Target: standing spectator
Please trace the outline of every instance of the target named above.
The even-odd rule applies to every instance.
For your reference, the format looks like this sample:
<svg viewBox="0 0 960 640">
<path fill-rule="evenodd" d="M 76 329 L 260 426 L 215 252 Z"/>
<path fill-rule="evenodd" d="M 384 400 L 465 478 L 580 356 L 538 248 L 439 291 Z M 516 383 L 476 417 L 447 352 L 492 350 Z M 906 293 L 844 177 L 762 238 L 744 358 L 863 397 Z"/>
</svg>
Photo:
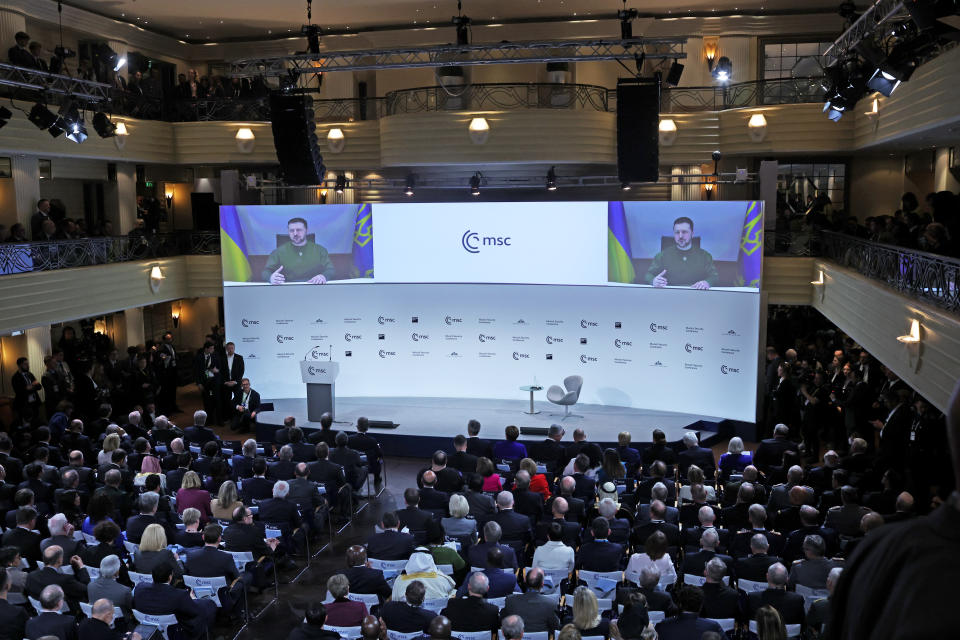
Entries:
<svg viewBox="0 0 960 640">
<path fill-rule="evenodd" d="M 8 59 L 11 64 L 22 67 L 33 68 L 33 58 L 28 49 L 30 41 L 30 35 L 21 31 L 15 34 L 15 45 L 8 50 Z"/>
</svg>

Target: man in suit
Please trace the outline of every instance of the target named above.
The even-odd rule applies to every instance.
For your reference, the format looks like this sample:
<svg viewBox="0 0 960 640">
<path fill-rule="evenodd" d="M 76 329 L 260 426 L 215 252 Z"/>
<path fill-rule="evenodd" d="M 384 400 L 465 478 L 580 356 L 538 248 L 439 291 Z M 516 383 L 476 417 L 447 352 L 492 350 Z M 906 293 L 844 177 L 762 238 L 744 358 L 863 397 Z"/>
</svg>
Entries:
<svg viewBox="0 0 960 640">
<path fill-rule="evenodd" d="M 730 507 L 726 507 L 721 510 L 721 520 L 725 528 L 732 532 L 736 532 L 749 527 L 749 508 L 754 503 L 755 495 L 754 484 L 743 481 L 737 491 L 737 496 L 736 503 Z"/>
<path fill-rule="evenodd" d="M 454 493 L 461 490 L 463 483 L 463 475 L 456 469 L 448 466 L 447 454 L 441 450 L 434 451 L 431 461 L 431 466 L 420 470 L 418 473 L 417 482 L 418 486 L 423 487 L 423 476 L 427 471 L 431 471 L 435 476 L 435 487 L 440 491 L 448 493 Z"/>
<path fill-rule="evenodd" d="M 781 563 L 780 557 L 768 555 L 770 544 L 764 535 L 757 533 L 750 538 L 750 555 L 738 558 L 734 562 L 734 571 L 738 579 L 760 582 L 766 581 L 767 571 L 772 564 Z"/>
<path fill-rule="evenodd" d="M 698 437 L 696 433 L 687 431 L 684 435 L 682 439 L 686 449 L 680 452 L 677 457 L 677 462 L 680 476 L 685 477 L 688 468 L 692 465 L 698 466 L 704 473 L 707 478 L 713 477 L 716 469 L 716 465 L 713 454 L 711 449 L 700 446 Z"/>
<path fill-rule="evenodd" d="M 188 591 L 174 588 L 171 584 L 174 569 L 169 563 L 160 563 L 152 571 L 153 582 L 141 582 L 134 588 L 134 608 L 143 613 L 157 615 L 176 615 L 179 627 L 184 636 L 191 639 L 198 638 L 208 632 L 213 625 L 216 615 L 216 604 L 210 599 L 193 599 Z M 231 529 L 237 525 L 231 525 Z"/>
<path fill-rule="evenodd" d="M 704 575 L 704 570 L 707 564 L 716 557 L 723 562 L 728 574 L 733 574 L 733 559 L 729 556 L 717 552 L 718 536 L 716 529 L 711 528 L 704 531 L 701 536 L 699 551 L 684 554 L 681 573 L 698 576 Z"/>
<path fill-rule="evenodd" d="M 509 566 L 514 569 L 518 567 L 517 559 L 514 551 L 510 546 L 499 543 L 502 536 L 502 531 L 500 525 L 496 522 L 491 520 L 484 525 L 483 530 L 483 542 L 471 546 L 467 556 L 471 567 L 478 567 L 485 568 L 487 560 L 488 551 L 493 547 L 499 548 L 504 553 L 504 566 Z"/>
<path fill-rule="evenodd" d="M 797 390 L 793 382 L 791 374 L 792 368 L 788 362 L 782 362 L 777 368 L 777 380 L 774 387 L 770 392 L 769 417 L 768 424 L 786 424 L 797 433 L 800 427 L 800 410 Z"/>
<path fill-rule="evenodd" d="M 0 573 L 0 627 L 7 638 L 15 639 L 24 637 L 25 627 L 28 619 L 28 615 L 24 607 L 10 604 L 7 600 L 7 596 L 11 585 L 11 579 L 6 570 Z"/>
<path fill-rule="evenodd" d="M 237 354 L 234 342 L 227 342 L 224 346 L 222 379 L 221 386 L 218 391 L 220 395 L 220 402 L 223 409 L 223 420 L 231 420 L 235 414 L 235 406 L 232 401 L 241 386 L 245 370 L 243 355 Z"/>
<path fill-rule="evenodd" d="M 652 435 L 652 446 L 647 447 L 643 452 L 641 458 L 644 466 L 649 467 L 656 461 L 661 461 L 671 467 L 677 462 L 677 453 L 667 444 L 666 434 L 658 428 L 653 430 Z"/>
<path fill-rule="evenodd" d="M 703 618 L 720 619 L 740 618 L 741 614 L 739 594 L 736 590 L 724 584 L 723 579 L 725 575 L 729 575 L 728 566 L 718 556 L 706 563 L 703 573 L 706 581 L 702 586 L 704 598 L 700 614 Z"/>
<path fill-rule="evenodd" d="M 231 524 L 222 534 L 223 541 L 227 551 L 238 552 L 251 552 L 256 559 L 262 556 L 273 557 L 280 541 L 275 538 L 265 539 L 265 529 L 261 523 L 255 523 L 252 511 L 246 507 L 237 507 L 232 515 Z"/>
<path fill-rule="evenodd" d="M 203 410 L 198 410 L 193 415 L 194 422 L 193 426 L 189 427 L 184 430 L 184 437 L 187 443 L 202 446 L 211 441 L 217 441 L 220 439 L 211 429 L 206 426 L 208 418 L 208 413 Z"/>
<path fill-rule="evenodd" d="M 243 581 L 233 582 L 241 577 L 232 556 L 228 553 L 219 549 L 222 539 L 222 527 L 217 524 L 208 524 L 203 531 L 204 546 L 187 550 L 186 574 L 194 577 L 213 578 L 221 577 L 226 579 L 228 585 L 219 590 L 218 596 L 224 609 L 228 611 L 242 602 L 245 585 Z"/>
<path fill-rule="evenodd" d="M 367 479 L 368 468 L 364 463 L 359 453 L 349 447 L 349 436 L 344 432 L 338 432 L 334 438 L 335 446 L 329 453 L 330 460 L 342 466 L 347 480 L 352 486 L 355 493 L 362 489 Z"/>
<path fill-rule="evenodd" d="M 339 572 L 346 576 L 349 582 L 351 592 L 362 594 L 377 594 L 382 604 L 391 597 L 391 588 L 386 581 L 382 571 L 370 567 L 367 556 L 367 550 L 361 545 L 351 545 L 346 552 L 346 560 L 347 568 Z M 409 600 L 409 585 L 407 591 L 407 604 L 412 604 Z M 396 631 L 400 630 L 388 624 L 389 629 Z"/>
<path fill-rule="evenodd" d="M 432 470 L 428 469 L 422 476 L 423 487 L 419 490 L 420 494 L 419 507 L 437 514 L 446 515 L 449 501 L 449 493 L 437 489 L 438 477 Z"/>
<path fill-rule="evenodd" d="M 515 487 L 512 491 L 516 511 L 521 514 L 527 516 L 534 525 L 538 522 L 543 515 L 543 509 L 544 501 L 541 493 L 531 491 L 529 490 L 531 479 L 529 472 L 525 470 L 520 470 L 515 477 Z"/>
<path fill-rule="evenodd" d="M 20 31 L 15 34 L 15 45 L 8 50 L 8 57 L 10 64 L 28 68 L 34 68 L 33 59 L 29 51 L 30 36 L 25 32 Z M 49 201 L 45 199 L 46 205 L 46 211 L 49 212 Z M 38 211 L 40 206 L 38 203 Z"/>
<path fill-rule="evenodd" d="M 824 541 L 819 535 L 811 534 L 804 539 L 803 546 L 804 559 L 794 563 L 791 567 L 789 575 L 789 584 L 794 588 L 798 585 L 813 589 L 827 589 L 827 577 L 832 569 L 836 566 L 833 561 L 825 557 L 826 545 Z"/>
<path fill-rule="evenodd" d="M 29 360 L 25 357 L 21 357 L 16 360 L 17 368 L 11 379 L 11 384 L 14 391 L 14 409 L 19 412 L 22 422 L 30 423 L 36 418 L 41 404 L 40 397 L 38 392 L 42 389 L 42 385 L 29 370 Z"/>
<path fill-rule="evenodd" d="M 565 433 L 563 426 L 559 424 L 551 424 L 548 430 L 547 436 L 542 442 L 531 447 L 531 455 L 539 462 L 543 463 L 551 474 L 557 473 L 566 461 L 565 455 L 565 448 L 561 443 Z"/>
<path fill-rule="evenodd" d="M 177 353 L 172 333 L 168 331 L 164 333 L 158 346 L 158 352 L 160 359 L 159 367 L 160 371 L 159 376 L 161 389 L 157 399 L 160 411 L 169 415 L 180 411 L 176 404 L 176 390 L 179 383 L 177 368 Z"/>
<path fill-rule="evenodd" d="M 797 445 L 789 439 L 790 429 L 786 424 L 777 424 L 774 428 L 772 438 L 762 440 L 755 451 L 753 461 L 758 470 L 768 474 L 773 467 L 782 465 L 783 455 L 787 450 L 797 451 Z"/>
<path fill-rule="evenodd" d="M 189 471 L 192 463 L 192 457 L 190 453 L 181 451 L 177 456 L 177 468 L 170 470 L 165 474 L 166 480 L 166 491 L 175 494 L 181 488 L 183 476 Z"/>
<path fill-rule="evenodd" d="M 660 640 L 688 640 L 694 638 L 701 638 L 705 632 L 716 632 L 722 640 L 727 638 L 721 627 L 715 621 L 700 617 L 704 596 L 702 588 L 685 585 L 678 590 L 677 601 L 680 611 L 677 616 L 663 620 L 654 627 Z"/>
<path fill-rule="evenodd" d="M 538 568 L 533 568 L 526 572 L 524 581 L 527 590 L 523 593 L 507 596 L 504 607 L 501 611 L 501 617 L 505 618 L 510 615 L 518 615 L 523 618 L 526 631 L 533 632 L 557 631 L 559 627 L 559 619 L 557 615 L 557 604 L 556 599 L 541 594 L 544 580 L 544 572 Z"/>
<path fill-rule="evenodd" d="M 860 535 L 860 521 L 870 510 L 860 505 L 857 489 L 849 485 L 844 485 L 841 489 L 840 493 L 842 505 L 831 507 L 827 512 L 824 525 L 842 536 L 855 537 Z"/>
<path fill-rule="evenodd" d="M 291 534 L 293 530 L 301 527 L 303 521 L 296 504 L 286 499 L 289 492 L 289 484 L 284 480 L 279 480 L 274 483 L 271 498 L 260 501 L 257 517 L 260 522 L 279 527 L 285 536 Z"/>
<path fill-rule="evenodd" d="M 890 392 L 883 397 L 883 402 L 888 412 L 884 420 L 877 419 L 870 422 L 879 435 L 879 454 L 882 465 L 899 470 L 903 469 L 907 459 L 905 453 L 910 445 L 911 429 L 913 418 L 908 402 L 910 390 L 899 390 L 894 392 Z"/>
<path fill-rule="evenodd" d="M 418 580 L 413 580 L 407 586 L 405 592 L 405 601 L 390 601 L 383 604 L 380 612 L 380 616 L 389 630 L 398 633 L 405 633 L 426 632 L 432 620 L 437 616 L 437 612 L 424 609 L 422 607 L 425 596 L 425 588 L 422 582 Z M 387 595 L 391 592 L 388 588 Z M 351 589 L 354 583 L 351 581 Z"/>
<path fill-rule="evenodd" d="M 289 443 L 289 430 L 296 426 L 295 416 L 288 416 L 284 418 L 282 427 L 274 432 L 273 441 L 276 445 L 281 446 Z"/>
<path fill-rule="evenodd" d="M 468 502 L 469 510 L 469 515 L 478 520 L 478 526 L 492 518 L 496 513 L 496 505 L 492 496 L 482 492 L 483 479 L 479 474 L 473 473 L 467 474 L 467 487 L 461 493 Z"/>
<path fill-rule="evenodd" d="M 758 504 L 752 504 L 748 510 L 748 515 L 750 524 L 749 528 L 736 533 L 731 544 L 731 554 L 735 557 L 742 557 L 747 555 L 752 536 L 758 533 L 766 537 L 774 553 L 780 555 L 784 542 L 784 537 L 781 533 L 769 530 L 765 527 L 767 520 L 767 513 L 764 507 Z"/>
<path fill-rule="evenodd" d="M 835 552 L 838 547 L 835 532 L 819 525 L 819 511 L 810 505 L 804 505 L 799 509 L 800 526 L 789 534 L 782 553 L 785 565 L 789 565 L 803 556 L 803 542 L 807 535 L 818 535 L 824 540 L 828 554 Z"/>
<path fill-rule="evenodd" d="M 308 437 L 308 441 L 314 444 L 325 442 L 331 448 L 335 446 L 335 437 L 338 432 L 332 428 L 333 420 L 333 416 L 328 412 L 324 412 L 320 418 L 320 430 L 313 431 Z"/>
<path fill-rule="evenodd" d="M 679 546 L 680 540 L 679 528 L 674 524 L 665 521 L 666 507 L 662 501 L 658 500 L 654 500 L 649 506 L 650 522 L 643 523 L 634 528 L 631 534 L 631 542 L 634 547 L 642 547 L 645 543 L 646 539 L 655 531 L 662 531 L 667 538 L 668 546 Z"/>
<path fill-rule="evenodd" d="M 126 615 L 132 615 L 133 603 L 131 588 L 118 582 L 118 577 L 121 567 L 121 561 L 117 555 L 112 554 L 103 558 L 100 563 L 100 574 L 98 578 L 90 582 L 87 587 L 89 600 L 94 601 L 105 598 L 123 610 Z"/>
<path fill-rule="evenodd" d="M 35 598 L 39 598 L 44 588 L 50 585 L 55 585 L 59 586 L 72 608 L 76 608 L 78 602 L 87 600 L 87 585 L 90 581 L 89 576 L 79 556 L 74 555 L 69 560 L 73 574 L 64 574 L 59 571 L 63 563 L 63 549 L 56 545 L 52 545 L 43 552 L 44 568 L 31 572 L 28 576 L 24 588 L 24 593 Z"/>
<path fill-rule="evenodd" d="M 747 598 L 746 613 L 749 619 L 754 619 L 759 608 L 768 605 L 776 609 L 785 625 L 794 624 L 803 624 L 805 616 L 803 596 L 787 590 L 788 575 L 787 570 L 781 563 L 775 563 L 768 568 L 767 575 L 768 588 L 763 591 L 750 593 Z"/>
<path fill-rule="evenodd" d="M 639 591 L 646 597 L 648 610 L 653 611 L 669 611 L 674 605 L 673 601 L 670 594 L 659 589 L 659 583 L 661 576 L 659 569 L 655 566 L 651 565 L 642 569 L 638 579 L 639 581 Z"/>
<path fill-rule="evenodd" d="M 76 640 L 76 621 L 74 616 L 59 613 L 64 601 L 64 592 L 58 585 L 52 584 L 44 588 L 38 596 L 40 602 L 41 610 L 37 616 L 27 621 L 25 628 L 26 637 L 35 640 L 47 636 L 52 636 L 62 640 Z"/>
<path fill-rule="evenodd" d="M 813 489 L 803 485 L 804 475 L 803 468 L 798 465 L 792 465 L 787 471 L 787 482 L 776 485 L 771 489 L 767 507 L 768 512 L 774 514 L 794 504 L 802 504 L 815 501 L 815 493 Z M 802 492 L 798 494 L 800 502 L 794 502 L 791 493 L 794 488 L 800 488 Z"/>
<path fill-rule="evenodd" d="M 337 506 L 340 490 L 346 483 L 345 473 L 342 466 L 329 460 L 329 447 L 324 441 L 315 445 L 316 461 L 308 463 L 309 479 L 313 482 L 321 483 L 325 486 L 327 499 L 332 506 Z"/>
<path fill-rule="evenodd" d="M 234 481 L 247 479 L 253 477 L 253 464 L 257 456 L 257 443 L 252 437 L 243 442 L 240 454 L 233 455 L 231 461 L 232 476 Z"/>
<path fill-rule="evenodd" d="M 549 533 L 550 525 L 555 522 L 561 526 L 561 539 L 564 544 L 572 548 L 576 548 L 579 544 L 580 530 L 579 524 L 575 522 L 571 522 L 566 519 L 566 515 L 569 508 L 566 499 L 558 496 L 551 502 L 551 513 L 552 519 L 546 519 L 542 520 L 538 523 L 535 536 L 535 540 L 538 546 L 544 544 L 549 538 Z"/>
<path fill-rule="evenodd" d="M 451 628 L 456 631 L 470 632 L 475 631 L 495 631 L 499 626 L 499 612 L 496 606 L 484 601 L 489 590 L 489 577 L 483 573 L 476 572 L 471 574 L 466 584 L 467 597 L 451 599 L 440 614 L 450 620 Z"/>
<path fill-rule="evenodd" d="M 583 523 L 585 519 L 586 508 L 586 504 L 584 500 L 573 495 L 576 487 L 576 482 L 572 476 L 567 475 L 562 477 L 559 483 L 559 494 L 567 501 L 568 509 L 565 518 L 572 522 Z M 552 510 L 552 501 L 556 498 L 553 497 L 545 503 L 545 510 Z"/>
<path fill-rule="evenodd" d="M 620 563 L 625 546 L 608 541 L 609 529 L 609 524 L 606 518 L 599 516 L 591 523 L 591 530 L 594 540 L 582 544 L 577 555 L 577 568 L 591 571 L 606 572 L 615 571 L 621 568 Z"/>
<path fill-rule="evenodd" d="M 467 452 L 467 438 L 462 434 L 457 434 L 454 439 L 454 453 L 448 457 L 447 466 L 460 472 L 465 475 L 475 473 L 478 457 Z"/>
<path fill-rule="evenodd" d="M 572 477 L 575 483 L 575 487 L 572 495 L 587 502 L 592 502 L 596 494 L 596 483 L 594 479 L 585 474 L 590 467 L 590 462 L 589 457 L 582 453 L 577 455 L 574 460 Z"/>
<path fill-rule="evenodd" d="M 409 529 L 411 533 L 419 531 L 425 531 L 427 527 L 427 521 L 431 520 L 433 516 L 430 512 L 419 508 L 420 496 L 420 490 L 413 488 L 407 488 L 404 492 L 404 500 L 406 507 L 397 513 L 401 527 Z"/>
<path fill-rule="evenodd" d="M 268 475 L 270 479 L 274 481 L 281 480 L 291 480 L 294 476 L 295 463 L 293 460 L 293 449 L 291 444 L 281 446 L 277 456 L 277 460 L 269 463 L 268 470 Z"/>
<path fill-rule="evenodd" d="M 176 529 L 167 518 L 157 516 L 160 496 L 156 492 L 149 491 L 139 495 L 139 504 L 140 514 L 127 519 L 126 532 L 127 540 L 139 544 L 145 529 L 151 524 L 160 524 L 164 529 L 168 540 L 173 540 L 176 533 Z"/>
<path fill-rule="evenodd" d="M 472 418 L 468 423 L 467 428 L 468 434 L 466 448 L 466 452 L 478 458 L 485 457 L 493 459 L 492 443 L 488 441 L 480 439 L 479 435 L 481 428 L 480 422 Z"/>
<path fill-rule="evenodd" d="M 114 603 L 106 598 L 93 600 L 90 617 L 80 622 L 77 632 L 78 640 L 117 640 L 123 636 L 119 631 L 112 628 L 115 614 Z M 140 636 L 134 633 L 130 640 L 136 640 L 133 636 Z"/>
<path fill-rule="evenodd" d="M 5 469 L 7 482 L 17 486 L 23 479 L 23 462 L 18 458 L 12 455 L 13 443 L 9 436 L 5 433 L 0 433 L 0 464 Z"/>
<path fill-rule="evenodd" d="M 222 369 L 219 356 L 215 351 L 215 346 L 213 342 L 207 341 L 196 355 L 194 365 L 196 382 L 201 393 L 205 412 L 213 424 L 221 424 L 221 409 L 220 396 L 223 378 Z M 188 439 L 192 440 L 188 433 Z"/>
<path fill-rule="evenodd" d="M 724 552 L 729 549 L 730 542 L 732 537 L 730 531 L 726 529 L 719 529 L 715 526 L 716 518 L 716 512 L 710 505 L 703 505 L 698 512 L 698 525 L 684 527 L 681 532 L 681 541 L 683 546 L 686 551 L 694 551 L 698 546 L 700 542 L 702 534 L 707 530 L 711 530 L 715 531 L 718 537 L 718 541 L 717 550 Z"/>
<path fill-rule="evenodd" d="M 238 433 L 243 433 L 251 431 L 251 424 L 255 419 L 261 403 L 261 398 L 259 393 L 251 388 L 251 384 L 249 378 L 242 378 L 239 386 L 235 391 L 232 404 L 234 411 L 234 415 L 231 427 L 231 430 Z"/>
<path fill-rule="evenodd" d="M 381 473 L 383 454 L 380 446 L 374 437 L 368 434 L 369 424 L 369 420 L 365 417 L 358 417 L 356 427 L 358 432 L 350 435 L 348 441 L 348 447 L 367 456 L 367 465 L 370 473 L 374 476 L 375 490 L 379 493 L 382 483 Z"/>
<path fill-rule="evenodd" d="M 400 525 L 396 512 L 386 510 L 381 517 L 380 526 L 383 531 L 372 535 L 367 541 L 367 552 L 370 558 L 381 560 L 405 560 L 412 554 L 415 547 L 414 536 L 399 531 Z"/>
<path fill-rule="evenodd" d="M 2 546 L 13 546 L 19 549 L 21 557 L 29 562 L 31 567 L 35 567 L 37 561 L 41 560 L 40 544 L 42 540 L 41 534 L 35 531 L 38 515 L 36 509 L 31 506 L 22 506 L 17 509 L 15 516 L 16 526 L 7 530 L 2 537 Z"/>
</svg>

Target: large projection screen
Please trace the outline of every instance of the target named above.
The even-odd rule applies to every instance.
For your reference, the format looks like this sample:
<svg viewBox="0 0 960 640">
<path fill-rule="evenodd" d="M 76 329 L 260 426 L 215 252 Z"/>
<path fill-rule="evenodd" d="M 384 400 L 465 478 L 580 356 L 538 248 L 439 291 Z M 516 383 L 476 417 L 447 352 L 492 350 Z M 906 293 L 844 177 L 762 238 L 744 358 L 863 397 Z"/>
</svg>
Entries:
<svg viewBox="0 0 960 640">
<path fill-rule="evenodd" d="M 763 220 L 761 202 L 539 202 L 410 203 L 288 206 L 223 206 L 220 212 L 227 336 L 246 360 L 246 374 L 264 399 L 305 397 L 298 361 L 332 359 L 340 362 L 338 397 L 422 397 L 522 399 L 518 386 L 562 384 L 563 378 L 577 373 L 585 379 L 579 402 L 689 413 L 747 421 L 755 420 Z"/>
</svg>

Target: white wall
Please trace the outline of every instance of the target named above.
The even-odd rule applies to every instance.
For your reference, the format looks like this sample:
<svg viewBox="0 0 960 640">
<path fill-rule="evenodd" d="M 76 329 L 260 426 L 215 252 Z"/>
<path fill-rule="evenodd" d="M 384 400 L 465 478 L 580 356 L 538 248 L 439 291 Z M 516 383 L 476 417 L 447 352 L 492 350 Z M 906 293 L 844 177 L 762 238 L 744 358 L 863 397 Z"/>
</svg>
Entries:
<svg viewBox="0 0 960 640">
<path fill-rule="evenodd" d="M 853 215 L 862 221 L 866 217 L 881 215 L 892 215 L 899 206 L 900 198 L 904 190 L 903 161 L 902 156 L 878 153 L 870 155 L 857 156 L 852 159 L 849 166 L 850 191 L 849 198 L 850 208 L 849 215 Z"/>
</svg>

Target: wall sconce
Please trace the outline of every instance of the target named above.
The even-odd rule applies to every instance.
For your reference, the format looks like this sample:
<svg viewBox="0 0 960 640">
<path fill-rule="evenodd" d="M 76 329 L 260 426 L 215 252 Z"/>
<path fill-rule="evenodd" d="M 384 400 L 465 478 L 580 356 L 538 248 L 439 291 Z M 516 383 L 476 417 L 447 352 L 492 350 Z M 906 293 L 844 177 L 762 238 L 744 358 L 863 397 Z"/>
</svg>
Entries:
<svg viewBox="0 0 960 640">
<path fill-rule="evenodd" d="M 251 128 L 247 127 L 241 127 L 237 132 L 235 137 L 238 150 L 242 153 L 250 153 L 253 151 L 255 142 L 255 136 Z"/>
<path fill-rule="evenodd" d="M 157 293 L 165 276 L 161 270 L 159 265 L 152 266 L 149 276 L 150 286 L 153 293 Z"/>
<path fill-rule="evenodd" d="M 823 271 L 819 270 L 818 280 L 811 281 L 810 284 L 814 286 L 818 292 L 819 296 L 820 302 L 822 302 L 824 298 L 825 288 L 825 283 Z"/>
<path fill-rule="evenodd" d="M 345 137 L 342 129 L 335 127 L 329 130 L 327 135 L 328 147 L 332 153 L 339 153 L 343 151 L 345 144 Z"/>
<path fill-rule="evenodd" d="M 872 108 L 870 111 L 864 112 L 864 115 L 871 118 L 878 116 L 878 99 L 874 98 L 872 101 Z"/>
<path fill-rule="evenodd" d="M 106 326 L 106 321 L 100 317 L 99 319 L 95 319 L 94 324 L 94 332 L 105 336 L 107 331 Z"/>
<path fill-rule="evenodd" d="M 919 368 L 921 351 L 922 337 L 922 328 L 919 320 L 913 318 L 910 322 L 910 329 L 908 334 L 899 336 L 898 335 L 897 340 L 906 345 L 909 366 L 916 372 Z"/>
<path fill-rule="evenodd" d="M 751 116 L 748 122 L 748 132 L 751 140 L 756 143 L 762 142 L 766 136 L 767 130 L 767 121 L 765 117 L 762 113 L 756 113 Z"/>
<path fill-rule="evenodd" d="M 116 122 L 115 134 L 113 138 L 114 143 L 118 150 L 122 150 L 125 146 L 129 135 L 129 132 L 124 122 Z"/>
<path fill-rule="evenodd" d="M 675 142 L 677 135 L 677 127 L 675 121 L 671 119 L 662 119 L 659 123 L 659 143 L 664 146 L 670 146 Z"/>
<path fill-rule="evenodd" d="M 172 307 L 171 315 L 172 317 L 172 321 L 174 328 L 178 328 L 179 326 L 181 314 L 181 308 L 179 303 L 177 307 Z"/>
<path fill-rule="evenodd" d="M 704 188 L 707 201 L 712 199 L 714 184 L 710 182 L 708 177 L 708 181 L 704 183 Z"/>
<path fill-rule="evenodd" d="M 168 209 L 172 208 L 174 193 L 173 187 L 165 186 L 164 196 L 166 201 L 166 205 Z"/>
<path fill-rule="evenodd" d="M 905 335 L 898 336 L 897 340 L 902 343 L 911 344 L 917 344 L 921 341 L 920 330 L 921 329 L 919 320 L 913 319 L 910 325 L 910 332 Z"/>
<path fill-rule="evenodd" d="M 483 145 L 487 140 L 489 135 L 490 127 L 486 119 L 482 117 L 476 117 L 471 120 L 468 127 L 470 138 L 474 144 Z"/>
<path fill-rule="evenodd" d="M 716 39 L 704 40 L 702 47 L 705 59 L 707 60 L 708 71 L 712 72 L 713 67 L 717 54 L 718 45 Z"/>
</svg>

